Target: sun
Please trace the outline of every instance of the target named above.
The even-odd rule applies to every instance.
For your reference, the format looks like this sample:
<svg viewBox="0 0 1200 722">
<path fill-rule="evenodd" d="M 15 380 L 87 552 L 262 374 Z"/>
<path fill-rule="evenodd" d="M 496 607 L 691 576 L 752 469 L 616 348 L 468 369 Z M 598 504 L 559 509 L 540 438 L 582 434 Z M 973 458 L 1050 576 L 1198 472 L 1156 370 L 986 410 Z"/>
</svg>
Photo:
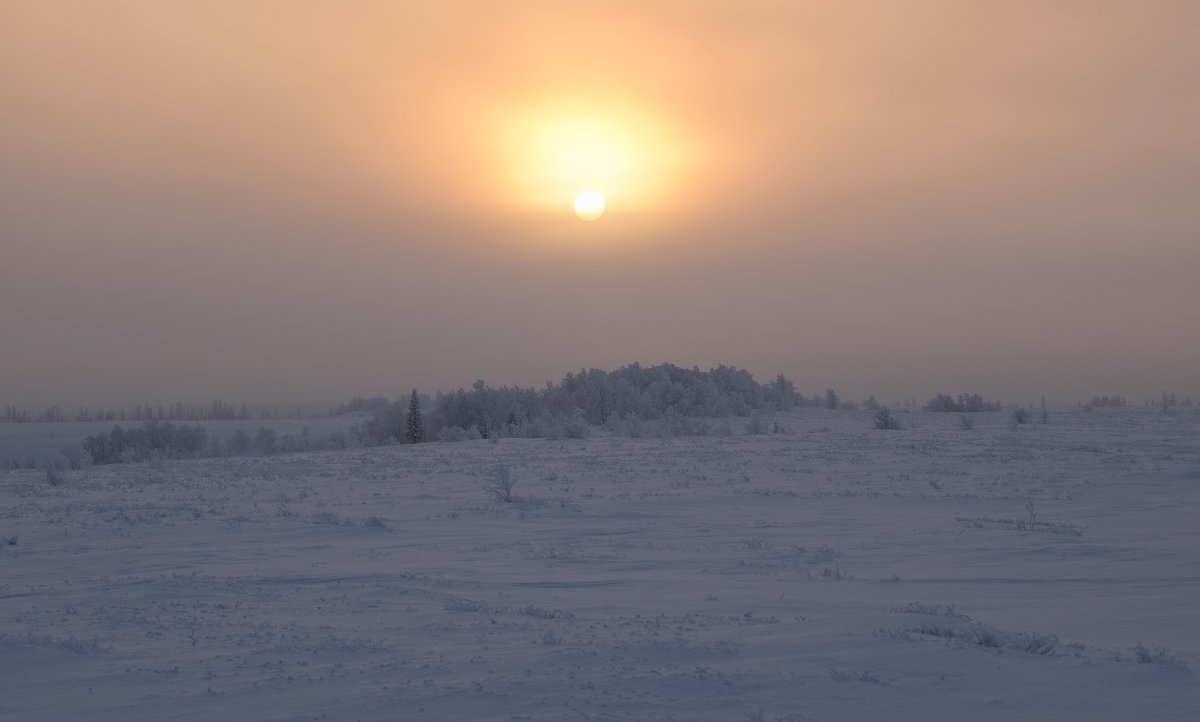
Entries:
<svg viewBox="0 0 1200 722">
<path fill-rule="evenodd" d="M 579 218 L 586 221 L 592 221 L 597 219 L 604 213 L 606 206 L 604 198 L 598 193 L 594 191 L 584 191 L 577 196 L 574 202 L 574 211 Z"/>
</svg>

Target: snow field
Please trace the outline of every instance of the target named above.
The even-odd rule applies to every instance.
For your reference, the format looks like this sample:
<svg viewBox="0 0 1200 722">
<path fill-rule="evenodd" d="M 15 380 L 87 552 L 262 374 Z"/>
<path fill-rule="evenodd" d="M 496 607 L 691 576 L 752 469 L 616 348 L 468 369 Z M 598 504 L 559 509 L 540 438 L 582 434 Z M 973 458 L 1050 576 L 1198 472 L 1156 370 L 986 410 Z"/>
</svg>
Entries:
<svg viewBox="0 0 1200 722">
<path fill-rule="evenodd" d="M 1196 719 L 1200 704 L 1200 629 L 1194 614 L 1200 598 L 1200 414 L 1124 408 L 1051 413 L 1049 425 L 1012 428 L 1008 414 L 976 414 L 974 430 L 960 430 L 958 414 L 900 413 L 901 431 L 874 430 L 870 412 L 806 409 L 778 416 L 781 433 L 663 439 L 513 439 L 85 468 L 52 487 L 41 470 L 0 471 L 0 717 L 25 720 L 300 719 L 665 720 Z M 514 502 L 497 501 L 485 488 L 502 465 L 516 482 Z"/>
</svg>

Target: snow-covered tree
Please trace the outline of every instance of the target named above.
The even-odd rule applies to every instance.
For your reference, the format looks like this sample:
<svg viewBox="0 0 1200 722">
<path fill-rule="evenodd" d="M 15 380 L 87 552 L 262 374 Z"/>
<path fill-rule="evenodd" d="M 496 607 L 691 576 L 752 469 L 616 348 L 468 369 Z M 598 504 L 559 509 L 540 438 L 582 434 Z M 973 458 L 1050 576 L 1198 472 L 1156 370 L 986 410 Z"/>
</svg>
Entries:
<svg viewBox="0 0 1200 722">
<path fill-rule="evenodd" d="M 424 429 L 424 425 L 421 412 L 421 403 L 416 389 L 412 389 L 406 417 L 406 440 L 410 443 L 418 443 L 424 441 L 425 434 Z"/>
</svg>

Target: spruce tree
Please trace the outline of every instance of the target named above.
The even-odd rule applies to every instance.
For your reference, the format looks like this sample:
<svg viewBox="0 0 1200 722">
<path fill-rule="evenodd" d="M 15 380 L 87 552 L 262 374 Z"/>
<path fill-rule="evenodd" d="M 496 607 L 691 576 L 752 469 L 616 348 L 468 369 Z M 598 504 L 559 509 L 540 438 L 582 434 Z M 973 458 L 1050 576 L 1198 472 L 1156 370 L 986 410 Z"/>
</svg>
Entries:
<svg viewBox="0 0 1200 722">
<path fill-rule="evenodd" d="M 421 404 L 416 389 L 413 389 L 410 397 L 407 414 L 406 423 L 407 421 L 406 440 L 410 443 L 418 443 L 424 441 L 424 427 L 421 412 Z"/>
</svg>

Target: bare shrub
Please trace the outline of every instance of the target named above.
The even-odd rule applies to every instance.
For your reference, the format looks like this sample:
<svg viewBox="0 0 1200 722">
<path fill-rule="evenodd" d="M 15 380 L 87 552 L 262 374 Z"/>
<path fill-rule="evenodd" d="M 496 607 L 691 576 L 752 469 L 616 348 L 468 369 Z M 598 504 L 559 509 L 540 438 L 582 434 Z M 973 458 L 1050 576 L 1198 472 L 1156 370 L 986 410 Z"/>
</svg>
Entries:
<svg viewBox="0 0 1200 722">
<path fill-rule="evenodd" d="M 919 614 L 935 616 L 946 616 L 970 621 L 971 618 L 957 612 L 955 605 L 930 605 L 917 601 L 909 604 L 903 607 L 892 607 L 889 612 L 899 614 Z"/>
<path fill-rule="evenodd" d="M 825 567 L 822 572 L 822 576 L 827 579 L 842 580 L 850 579 L 850 576 L 845 571 L 841 569 L 840 564 L 837 560 L 833 560 L 833 568 Z"/>
<path fill-rule="evenodd" d="M 972 644 L 987 648 L 1000 649 L 1004 647 L 1004 637 L 997 631 L 980 625 L 971 627 L 964 633 L 959 636 Z"/>
<path fill-rule="evenodd" d="M 959 418 L 959 426 L 961 430 L 968 431 L 973 430 L 975 426 L 975 420 L 972 416 L 964 415 Z"/>
<path fill-rule="evenodd" d="M 507 465 L 502 464 L 494 468 L 489 479 L 484 486 L 485 491 L 493 501 L 511 503 L 518 499 L 513 492 L 516 482 Z"/>
<path fill-rule="evenodd" d="M 52 486 L 60 486 L 65 480 L 59 461 L 55 459 L 46 459 L 42 464 L 47 482 Z"/>
<path fill-rule="evenodd" d="M 913 635 L 941 638 L 955 643 L 997 650 L 1009 649 L 1044 656 L 1053 656 L 1058 653 L 1059 639 L 1054 635 L 1047 635 L 1034 632 L 1008 633 L 981 623 L 964 614 L 958 612 L 953 605 L 930 605 L 914 602 L 902 607 L 892 607 L 890 611 L 896 614 L 916 614 L 958 620 L 954 622 L 922 623 L 901 629 L 885 630 L 876 630 L 875 636 L 910 640 L 918 638 Z"/>
<path fill-rule="evenodd" d="M 839 682 L 854 681 L 866 682 L 883 686 L 887 686 L 891 684 L 892 680 L 883 678 L 869 669 L 844 671 L 831 667 L 829 671 L 831 679 Z"/>
<path fill-rule="evenodd" d="M 1008 647 L 1028 653 L 1046 656 L 1054 656 L 1060 640 L 1054 635 L 1046 635 L 1030 632 L 1014 635 L 1009 641 Z"/>
<path fill-rule="evenodd" d="M 1161 647 L 1148 648 L 1143 644 L 1139 642 L 1132 650 L 1136 659 L 1139 663 L 1150 664 L 1159 664 L 1176 667 L 1185 671 L 1189 670 L 1187 662 L 1172 655 L 1165 649 Z"/>
<path fill-rule="evenodd" d="M 323 511 L 315 514 L 312 520 L 314 524 L 319 524 L 332 525 L 336 526 L 341 524 L 341 519 L 336 513 L 329 511 Z"/>
</svg>

